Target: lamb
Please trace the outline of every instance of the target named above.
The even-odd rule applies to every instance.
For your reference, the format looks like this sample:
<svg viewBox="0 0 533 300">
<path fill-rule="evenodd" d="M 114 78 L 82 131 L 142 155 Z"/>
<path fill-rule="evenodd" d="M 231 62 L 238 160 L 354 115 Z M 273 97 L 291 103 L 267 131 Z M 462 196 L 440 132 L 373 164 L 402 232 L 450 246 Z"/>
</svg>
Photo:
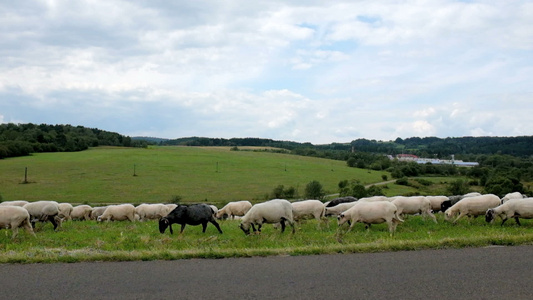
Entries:
<svg viewBox="0 0 533 300">
<path fill-rule="evenodd" d="M 431 204 L 431 208 L 434 213 L 437 212 L 441 211 L 443 201 L 444 202 L 450 200 L 449 197 L 445 196 L 426 196 L 426 197 L 430 202 Z"/>
<path fill-rule="evenodd" d="M 92 211 L 92 207 L 88 205 L 79 205 L 74 207 L 71 213 L 71 219 L 74 220 L 90 220 L 90 215 Z"/>
<path fill-rule="evenodd" d="M 12 229 L 12 240 L 18 235 L 18 228 L 23 227 L 30 233 L 35 236 L 30 220 L 30 216 L 27 210 L 22 207 L 18 206 L 11 206 L 7 205 L 3 206 L 0 206 L 0 229 Z"/>
<path fill-rule="evenodd" d="M 472 217 L 476 217 L 480 215 L 485 215 L 486 211 L 499 205 L 500 205 L 500 199 L 498 196 L 491 194 L 486 194 L 480 196 L 468 197 L 464 198 L 445 211 L 445 219 L 449 220 L 455 215 L 459 214 L 457 218 L 453 222 L 454 224 L 461 218 L 465 216 Z"/>
<path fill-rule="evenodd" d="M 0 206 L 18 206 L 22 207 L 30 202 L 26 201 L 27 200 L 14 200 L 12 201 L 5 201 L 0 203 Z"/>
<path fill-rule="evenodd" d="M 246 235 L 250 235 L 250 228 L 251 226 L 255 234 L 258 230 L 260 234 L 262 225 L 266 223 L 272 224 L 281 223 L 281 232 L 283 233 L 286 227 L 285 222 L 288 222 L 292 229 L 293 234 L 295 231 L 293 215 L 293 209 L 291 204 L 289 201 L 282 199 L 274 199 L 266 202 L 256 204 L 245 214 L 241 220 L 240 227 Z M 254 225 L 258 226 L 257 230 Z"/>
<path fill-rule="evenodd" d="M 355 201 L 357 202 L 352 202 L 342 203 L 332 207 L 326 207 L 325 210 L 325 216 L 337 216 L 341 213 L 347 210 L 359 202 L 360 201 Z"/>
<path fill-rule="evenodd" d="M 530 219 L 533 218 L 533 198 L 524 198 L 520 199 L 511 199 L 500 205 L 496 207 L 487 210 L 485 216 L 487 222 L 491 222 L 499 216 L 502 220 L 501 226 L 510 218 L 514 218 L 517 224 L 521 226 L 519 219 L 520 218 Z"/>
<path fill-rule="evenodd" d="M 61 221 L 70 220 L 71 220 L 71 213 L 73 209 L 73 206 L 69 203 L 59 203 L 59 212 L 58 216 L 63 220 Z"/>
<path fill-rule="evenodd" d="M 321 220 L 321 219 L 325 214 L 325 207 L 321 201 L 317 200 L 305 200 L 301 201 L 293 202 L 291 203 L 293 210 L 293 216 L 294 220 L 302 219 L 309 216 L 313 217 L 317 220 Z"/>
<path fill-rule="evenodd" d="M 431 204 L 430 200 L 423 196 L 419 196 L 407 197 L 399 196 L 394 198 L 391 202 L 397 207 L 399 215 L 403 215 L 407 214 L 412 215 L 417 214 L 421 214 L 425 216 L 430 216 L 436 224 L 437 222 L 436 218 L 431 211 Z"/>
<path fill-rule="evenodd" d="M 501 202 L 502 204 L 508 201 L 508 200 L 515 199 L 520 199 L 527 198 L 519 192 L 512 192 L 514 193 L 509 193 L 504 196 L 501 200 Z"/>
<path fill-rule="evenodd" d="M 108 206 L 102 215 L 97 218 L 97 222 L 108 221 L 123 221 L 128 220 L 134 223 L 135 219 L 135 207 L 131 204 L 122 204 L 120 205 L 112 205 Z"/>
<path fill-rule="evenodd" d="M 169 211 L 169 207 L 163 204 L 142 204 L 138 206 L 135 209 L 136 214 L 139 215 L 139 221 L 141 221 L 159 219 L 163 217 L 168 215 Z"/>
<path fill-rule="evenodd" d="M 252 204 L 248 201 L 244 200 L 242 201 L 238 201 L 230 202 L 227 204 L 216 213 L 216 217 L 217 219 L 226 218 L 234 218 L 234 216 L 243 216 L 249 211 L 252 206 Z"/>
<path fill-rule="evenodd" d="M 202 224 L 202 232 L 205 233 L 208 221 L 216 227 L 220 234 L 223 233 L 218 223 L 216 222 L 213 209 L 209 206 L 205 204 L 194 204 L 192 205 L 179 205 L 166 216 L 159 220 L 159 230 L 162 235 L 165 231 L 168 226 L 172 235 L 173 233 L 172 224 L 176 223 L 181 225 L 180 235 L 184 230 L 186 224 L 195 226 Z"/>
<path fill-rule="evenodd" d="M 98 217 L 102 215 L 105 211 L 107 207 L 108 206 L 102 206 L 100 207 L 96 207 L 92 208 L 90 215 L 90 220 L 97 220 Z"/>
<path fill-rule="evenodd" d="M 55 231 L 61 224 L 61 220 L 58 215 L 59 213 L 59 204 L 54 201 L 46 201 L 42 200 L 42 201 L 31 202 L 23 206 L 28 212 L 30 216 L 30 221 L 33 228 L 35 228 L 35 223 L 38 221 L 43 222 L 50 221 L 53 225 Z"/>
<path fill-rule="evenodd" d="M 342 213 L 338 217 L 338 227 L 349 221 L 350 225 L 348 230 L 349 232 L 356 222 L 365 223 L 365 228 L 369 228 L 370 224 L 378 224 L 387 222 L 389 231 L 392 235 L 395 231 L 398 224 L 404 221 L 399 217 L 398 208 L 392 203 L 388 201 L 381 201 L 367 202 L 363 201 L 358 203 Z"/>
</svg>

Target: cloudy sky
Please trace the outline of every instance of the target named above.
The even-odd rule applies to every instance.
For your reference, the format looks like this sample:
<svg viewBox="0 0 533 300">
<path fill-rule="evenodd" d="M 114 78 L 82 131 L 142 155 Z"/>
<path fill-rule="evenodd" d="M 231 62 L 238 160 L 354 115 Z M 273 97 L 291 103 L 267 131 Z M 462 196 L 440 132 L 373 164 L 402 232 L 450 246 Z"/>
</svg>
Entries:
<svg viewBox="0 0 533 300">
<path fill-rule="evenodd" d="M 383 140 L 412 137 L 507 136 L 533 135 L 533 1 L 300 1 L 240 1 L 153 1 L 114 0 L 68 1 L 14 1 L 0 0 L 0 123 L 72 124 L 98 128 L 131 136 L 152 136 L 170 138 L 197 136 L 226 138 L 255 137 L 315 143 L 347 142 L 360 138 Z"/>
</svg>

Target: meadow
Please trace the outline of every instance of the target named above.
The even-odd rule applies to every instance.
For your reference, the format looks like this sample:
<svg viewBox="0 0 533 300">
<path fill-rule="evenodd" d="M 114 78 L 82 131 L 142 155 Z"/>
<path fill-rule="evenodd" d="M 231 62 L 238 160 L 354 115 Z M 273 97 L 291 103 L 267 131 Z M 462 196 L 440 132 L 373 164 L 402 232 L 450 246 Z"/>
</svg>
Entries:
<svg viewBox="0 0 533 300">
<path fill-rule="evenodd" d="M 87 151 L 68 153 L 43 153 L 25 157 L 0 160 L 0 194 L 4 200 L 52 200 L 76 204 L 85 203 L 95 206 L 110 203 L 129 203 L 133 204 L 167 202 L 178 195 L 184 203 L 212 203 L 219 207 L 229 201 L 248 199 L 255 203 L 265 201 L 277 185 L 294 186 L 302 196 L 306 184 L 313 180 L 319 181 L 328 193 L 336 193 L 341 180 L 358 180 L 365 185 L 382 181 L 382 176 L 391 174 L 346 167 L 346 162 L 268 152 L 232 151 L 228 148 L 154 147 L 148 149 L 110 148 L 94 148 Z M 437 214 L 438 225 L 419 216 L 407 216 L 405 223 L 399 225 L 395 234 L 391 237 L 385 224 L 374 225 L 367 231 L 362 224 L 357 224 L 351 232 L 345 232 L 346 228 L 338 228 L 336 220 L 331 218 L 326 222 L 307 220 L 298 223 L 296 233 L 292 235 L 289 230 L 282 234 L 270 225 L 265 225 L 262 234 L 246 236 L 238 227 L 239 220 L 221 220 L 222 235 L 210 223 L 205 234 L 201 232 L 201 227 L 187 226 L 183 234 L 178 234 L 179 226 L 174 225 L 175 235 L 159 233 L 156 221 L 142 222 L 126 222 L 66 221 L 56 233 L 50 223 L 38 223 L 35 230 L 36 238 L 21 229 L 17 238 L 12 239 L 10 230 L 0 230 L 0 263 L 17 263 L 144 260 L 239 257 L 274 255 L 295 255 L 410 250 L 437 248 L 533 244 L 533 220 L 524 220 L 520 228 L 511 219 L 502 227 L 497 223 L 489 224 L 482 218 L 460 221 L 455 225 L 443 220 L 442 214 Z M 412 192 L 411 187 L 388 184 L 385 190 L 388 196 Z M 440 190 L 449 178 L 430 178 Z M 24 169 L 28 168 L 28 183 L 24 183 Z"/>
</svg>

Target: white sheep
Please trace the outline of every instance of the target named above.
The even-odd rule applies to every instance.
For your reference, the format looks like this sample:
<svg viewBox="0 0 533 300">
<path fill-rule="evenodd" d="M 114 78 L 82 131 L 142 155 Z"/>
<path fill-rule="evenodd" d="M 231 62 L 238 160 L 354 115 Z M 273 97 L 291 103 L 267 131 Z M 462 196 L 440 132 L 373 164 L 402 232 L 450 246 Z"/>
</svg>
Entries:
<svg viewBox="0 0 533 300">
<path fill-rule="evenodd" d="M 337 216 L 341 213 L 347 210 L 359 202 L 360 201 L 354 201 L 356 202 L 351 202 L 341 203 L 335 206 L 331 207 L 325 207 L 325 216 Z"/>
<path fill-rule="evenodd" d="M 512 192 L 514 193 L 509 193 L 504 196 L 501 200 L 501 202 L 502 204 L 508 201 L 508 200 L 515 199 L 522 199 L 526 197 L 519 192 Z"/>
<path fill-rule="evenodd" d="M 511 199 L 500 205 L 494 208 L 488 209 L 485 215 L 487 222 L 492 222 L 496 217 L 500 217 L 502 220 L 501 227 L 505 223 L 508 218 L 514 218 L 517 224 L 521 226 L 519 218 L 529 219 L 533 219 L 533 198 L 522 198 L 520 199 Z"/>
<path fill-rule="evenodd" d="M 242 200 L 244 201 L 236 201 L 227 203 L 224 207 L 217 211 L 216 218 L 220 219 L 223 218 L 232 218 L 232 219 L 236 216 L 243 216 L 251 209 L 252 205 L 250 201 Z"/>
<path fill-rule="evenodd" d="M 325 214 L 325 206 L 321 201 L 317 200 L 305 200 L 301 201 L 293 202 L 291 203 L 293 210 L 293 216 L 294 220 L 302 219 L 308 217 L 312 217 L 316 219 L 316 220 L 320 220 Z"/>
<path fill-rule="evenodd" d="M 488 209 L 494 208 L 500 205 L 500 199 L 498 196 L 491 194 L 480 195 L 482 196 L 467 197 L 462 199 L 452 206 L 445 211 L 445 219 L 449 221 L 453 217 L 458 214 L 458 216 L 453 222 L 454 224 L 461 218 L 466 216 L 471 217 L 476 217 L 480 215 L 484 215 Z"/>
<path fill-rule="evenodd" d="M 90 220 L 97 220 L 98 217 L 102 215 L 105 211 L 107 207 L 108 206 L 102 206 L 98 207 L 93 207 L 90 214 Z"/>
<path fill-rule="evenodd" d="M 28 212 L 30 216 L 30 221 L 34 229 L 36 221 L 43 222 L 50 221 L 53 225 L 55 231 L 59 225 L 61 227 L 61 218 L 58 217 L 59 211 L 59 204 L 54 201 L 47 201 L 43 200 L 41 201 L 31 202 L 23 206 Z"/>
<path fill-rule="evenodd" d="M 18 228 L 23 227 L 30 233 L 35 236 L 32 226 L 30 222 L 30 216 L 27 210 L 22 207 L 18 206 L 12 206 L 7 205 L 3 206 L 0 206 L 0 229 L 12 229 L 12 238 L 15 238 L 18 234 Z"/>
<path fill-rule="evenodd" d="M 437 222 L 436 218 L 431 211 L 431 204 L 430 200 L 423 196 L 415 196 L 409 197 L 399 196 L 394 198 L 391 202 L 397 207 L 399 215 L 412 215 L 419 214 L 430 217 L 436 224 Z"/>
<path fill-rule="evenodd" d="M 445 196 L 426 196 L 426 197 L 430 202 L 431 204 L 431 208 L 433 212 L 437 212 L 441 211 L 441 206 L 444 201 L 446 201 L 450 200 L 449 197 Z"/>
<path fill-rule="evenodd" d="M 367 230 L 371 224 L 378 224 L 387 222 L 389 231 L 391 234 L 395 232 L 397 224 L 398 224 L 404 221 L 399 217 L 398 208 L 392 203 L 388 201 L 378 201 L 370 202 L 364 201 L 358 203 L 342 213 L 338 217 L 338 225 L 340 226 L 349 221 L 350 225 L 348 231 L 350 231 L 356 222 L 364 223 Z"/>
<path fill-rule="evenodd" d="M 253 205 L 241 219 L 240 227 L 246 235 L 250 234 L 250 225 L 255 233 L 256 231 L 255 225 L 258 225 L 257 231 L 261 232 L 262 225 L 266 223 L 273 224 L 280 223 L 282 228 L 281 232 L 284 232 L 285 228 L 285 222 L 288 222 L 292 228 L 292 232 L 295 233 L 292 204 L 288 201 L 283 199 L 275 199 Z"/>
<path fill-rule="evenodd" d="M 90 215 L 92 211 L 92 207 L 88 205 L 80 205 L 73 207 L 71 214 L 71 219 L 74 220 L 90 220 Z"/>
<path fill-rule="evenodd" d="M 73 206 L 69 203 L 59 203 L 59 212 L 58 216 L 64 221 L 67 220 L 71 220 L 71 213 L 73 209 Z"/>
<path fill-rule="evenodd" d="M 128 220 L 134 223 L 135 219 L 135 207 L 131 204 L 123 204 L 119 205 L 112 205 L 108 206 L 102 215 L 97 218 L 97 221 L 101 222 L 104 221 L 123 221 Z"/>
<path fill-rule="evenodd" d="M 159 219 L 168 215 L 169 211 L 169 207 L 163 204 L 142 204 L 136 207 L 135 208 L 135 212 L 139 217 L 139 221 L 152 220 Z"/>
<path fill-rule="evenodd" d="M 0 206 L 18 206 L 22 207 L 30 202 L 26 201 L 27 200 L 14 200 L 12 201 L 5 201 L 0 203 Z"/>
</svg>

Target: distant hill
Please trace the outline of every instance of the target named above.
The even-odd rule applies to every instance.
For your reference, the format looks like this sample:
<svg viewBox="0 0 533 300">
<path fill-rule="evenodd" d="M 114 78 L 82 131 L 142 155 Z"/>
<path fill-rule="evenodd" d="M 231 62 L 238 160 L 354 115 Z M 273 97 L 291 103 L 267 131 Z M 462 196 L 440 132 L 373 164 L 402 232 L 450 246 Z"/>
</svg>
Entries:
<svg viewBox="0 0 533 300">
<path fill-rule="evenodd" d="M 149 143 L 153 143 L 158 144 L 163 143 L 169 140 L 169 139 L 164 138 L 152 137 L 141 136 L 137 136 L 135 137 L 131 137 L 132 140 L 145 141 Z"/>
</svg>

